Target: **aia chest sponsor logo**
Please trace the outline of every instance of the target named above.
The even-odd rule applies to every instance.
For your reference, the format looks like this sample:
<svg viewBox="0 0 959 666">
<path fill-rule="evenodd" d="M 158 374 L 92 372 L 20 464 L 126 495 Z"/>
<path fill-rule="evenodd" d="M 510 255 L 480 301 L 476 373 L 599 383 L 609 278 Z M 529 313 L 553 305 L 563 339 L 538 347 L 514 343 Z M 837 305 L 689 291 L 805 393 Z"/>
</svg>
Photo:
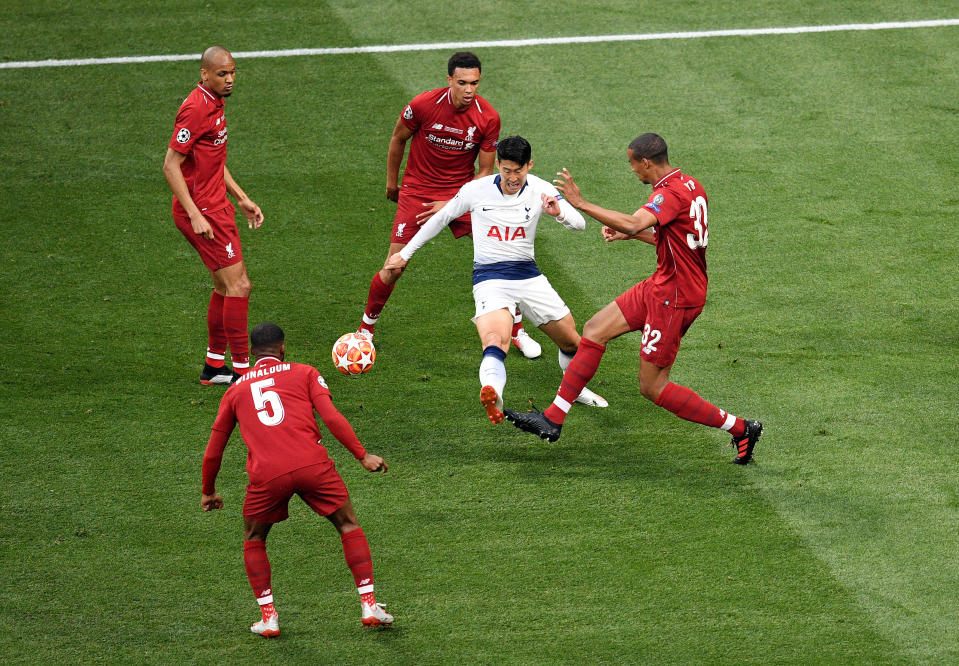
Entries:
<svg viewBox="0 0 959 666">
<path fill-rule="evenodd" d="M 499 241 L 511 241 L 527 238 L 524 227 L 491 226 L 487 234 L 487 238 L 494 238 Z"/>
</svg>

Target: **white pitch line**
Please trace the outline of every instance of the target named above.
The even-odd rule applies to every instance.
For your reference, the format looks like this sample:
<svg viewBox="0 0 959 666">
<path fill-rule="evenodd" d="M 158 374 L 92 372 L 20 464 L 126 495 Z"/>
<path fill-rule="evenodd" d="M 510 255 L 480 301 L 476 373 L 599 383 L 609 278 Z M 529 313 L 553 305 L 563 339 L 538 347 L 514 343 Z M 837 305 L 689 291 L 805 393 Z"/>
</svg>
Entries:
<svg viewBox="0 0 959 666">
<path fill-rule="evenodd" d="M 940 19 L 936 20 L 785 27 L 635 34 L 562 37 L 488 41 L 427 43 L 421 44 L 383 45 L 331 48 L 309 48 L 261 51 L 232 52 L 235 58 L 267 58 L 305 56 L 405 52 L 437 50 L 453 50 L 611 42 L 644 41 L 773 35 L 946 27 L 959 25 L 959 19 Z M 6 69 L 165 62 L 199 59 L 200 54 L 173 54 L 161 55 L 30 61 L 0 62 L 0 69 Z"/>
</svg>

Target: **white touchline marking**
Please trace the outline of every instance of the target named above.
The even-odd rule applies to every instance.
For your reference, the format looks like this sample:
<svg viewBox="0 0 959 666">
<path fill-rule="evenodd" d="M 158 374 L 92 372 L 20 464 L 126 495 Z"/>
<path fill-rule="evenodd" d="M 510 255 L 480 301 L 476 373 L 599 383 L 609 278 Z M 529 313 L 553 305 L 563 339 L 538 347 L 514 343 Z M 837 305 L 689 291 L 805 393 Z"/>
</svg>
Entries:
<svg viewBox="0 0 959 666">
<path fill-rule="evenodd" d="M 795 34 L 945 27 L 959 25 L 959 19 L 939 19 L 935 20 L 783 27 L 612 35 L 582 36 L 463 42 L 441 42 L 435 43 L 327 48 L 308 48 L 276 50 L 233 52 L 233 56 L 238 59 L 330 55 L 472 49 L 633 41 L 655 41 L 660 40 Z M 200 54 L 156 55 L 74 59 L 0 62 L 0 69 L 8 69 L 164 62 L 199 59 Z"/>
</svg>

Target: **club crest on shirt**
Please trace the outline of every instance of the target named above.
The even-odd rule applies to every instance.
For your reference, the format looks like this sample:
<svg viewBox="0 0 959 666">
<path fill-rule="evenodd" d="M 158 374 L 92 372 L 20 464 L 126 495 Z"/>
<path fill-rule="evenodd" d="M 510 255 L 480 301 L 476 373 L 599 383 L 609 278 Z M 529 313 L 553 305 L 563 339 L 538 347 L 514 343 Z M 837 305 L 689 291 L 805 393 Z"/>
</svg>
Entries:
<svg viewBox="0 0 959 666">
<path fill-rule="evenodd" d="M 176 139 L 179 144 L 184 144 L 190 141 L 191 135 L 189 129 L 184 127 L 177 132 Z"/>
</svg>

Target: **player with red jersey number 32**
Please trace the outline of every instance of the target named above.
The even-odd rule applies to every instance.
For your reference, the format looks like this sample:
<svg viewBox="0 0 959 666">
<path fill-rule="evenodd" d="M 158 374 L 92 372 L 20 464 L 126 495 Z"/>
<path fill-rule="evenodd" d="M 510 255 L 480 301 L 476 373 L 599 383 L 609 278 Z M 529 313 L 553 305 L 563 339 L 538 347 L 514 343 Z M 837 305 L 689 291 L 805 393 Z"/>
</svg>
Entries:
<svg viewBox="0 0 959 666">
<path fill-rule="evenodd" d="M 394 620 L 374 598 L 372 557 L 366 536 L 357 521 L 346 486 L 322 444 L 314 410 L 329 430 L 369 472 L 388 470 L 384 459 L 365 450 L 348 421 L 334 406 L 324 378 L 313 366 L 285 362 L 285 335 L 278 325 L 268 322 L 256 326 L 250 334 L 251 347 L 257 363 L 247 373 L 228 388 L 221 401 L 203 459 L 201 506 L 206 511 L 221 509 L 224 501 L 214 488 L 224 449 L 237 422 L 240 426 L 242 438 L 248 450 L 247 471 L 249 478 L 243 509 L 244 527 L 244 562 L 250 584 L 261 610 L 261 620 L 251 625 L 251 632 L 267 637 L 279 636 L 278 615 L 274 606 L 270 564 L 266 550 L 266 540 L 272 525 L 288 518 L 288 502 L 297 493 L 316 513 L 327 518 L 340 533 L 344 555 L 361 597 L 361 619 L 363 626 L 390 625 Z"/>
<path fill-rule="evenodd" d="M 595 373 L 609 341 L 631 331 L 642 331 L 640 355 L 640 391 L 643 396 L 681 418 L 731 432 L 736 454 L 733 463 L 744 465 L 752 460 L 754 448 L 764 428 L 760 422 L 738 418 L 712 405 L 690 389 L 668 380 L 683 336 L 705 306 L 707 279 L 705 254 L 708 242 L 708 196 L 698 181 L 669 164 L 666 142 L 658 134 L 648 133 L 635 138 L 626 149 L 630 168 L 642 182 L 654 186 L 646 203 L 632 215 L 603 208 L 585 200 L 568 170 L 564 169 L 554 182 L 571 205 L 604 224 L 603 235 L 606 241 L 637 239 L 656 246 L 657 268 L 651 276 L 619 296 L 585 323 L 578 351 L 567 368 L 553 403 L 543 413 L 504 410 L 504 416 L 518 428 L 556 442 L 572 402 Z"/>
<path fill-rule="evenodd" d="M 200 255 L 212 278 L 213 288 L 207 311 L 208 342 L 205 366 L 199 379 L 204 384 L 229 384 L 249 367 L 247 318 L 249 297 L 252 287 L 243 258 L 234 209 L 227 196 L 232 196 L 246 217 L 250 228 L 260 228 L 264 218 L 260 209 L 237 184 L 226 165 L 228 134 L 223 101 L 232 94 L 236 75 L 236 67 L 230 52 L 218 45 L 204 50 L 201 60 L 201 80 L 180 107 L 164 161 L 163 172 L 173 193 L 172 211 L 175 225 Z M 224 364 L 227 346 L 231 354 L 233 370 Z"/>
<path fill-rule="evenodd" d="M 492 174 L 500 128 L 500 115 L 477 91 L 481 77 L 481 62 L 475 54 L 464 51 L 455 53 L 448 59 L 448 87 L 431 90 L 417 95 L 402 111 L 393 130 L 388 149 L 386 197 L 398 204 L 393 224 L 388 258 L 400 251 L 417 232 L 420 227 L 468 182 Z M 373 336 L 375 326 L 403 270 L 388 270 L 384 267 L 373 276 L 358 333 Z M 521 315 L 514 313 L 511 342 L 528 358 L 539 357 L 542 347 L 522 329 Z M 468 212 L 448 225 L 455 238 L 471 234 L 471 217 Z M 408 142 L 410 146 L 401 187 L 398 174 Z"/>
</svg>

